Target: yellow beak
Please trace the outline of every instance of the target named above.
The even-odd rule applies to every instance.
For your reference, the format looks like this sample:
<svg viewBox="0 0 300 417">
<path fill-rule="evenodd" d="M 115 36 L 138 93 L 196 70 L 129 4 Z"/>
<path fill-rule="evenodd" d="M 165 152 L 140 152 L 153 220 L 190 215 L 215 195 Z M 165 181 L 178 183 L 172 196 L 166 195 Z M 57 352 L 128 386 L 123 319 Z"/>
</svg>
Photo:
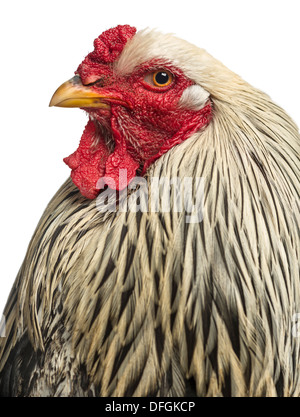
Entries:
<svg viewBox="0 0 300 417">
<path fill-rule="evenodd" d="M 75 107 L 97 108 L 110 109 L 109 99 L 114 100 L 114 98 L 109 95 L 103 94 L 99 94 L 95 91 L 94 91 L 89 87 L 82 84 L 80 77 L 77 75 L 71 79 L 60 86 L 53 95 L 51 100 L 49 106 L 66 107 L 70 108 Z"/>
</svg>

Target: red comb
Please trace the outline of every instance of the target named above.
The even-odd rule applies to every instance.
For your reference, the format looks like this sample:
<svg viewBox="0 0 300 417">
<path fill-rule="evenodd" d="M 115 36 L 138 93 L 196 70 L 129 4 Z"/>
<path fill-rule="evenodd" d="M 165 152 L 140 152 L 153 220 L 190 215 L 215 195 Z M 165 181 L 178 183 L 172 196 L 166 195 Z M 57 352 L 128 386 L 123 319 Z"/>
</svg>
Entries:
<svg viewBox="0 0 300 417">
<path fill-rule="evenodd" d="M 118 25 L 117 27 L 106 30 L 100 36 L 94 40 L 94 51 L 88 54 L 80 65 L 75 73 L 79 74 L 83 81 L 88 82 L 88 77 L 92 70 L 94 75 L 99 73 L 99 76 L 105 74 L 109 69 L 106 64 L 111 63 L 118 58 L 128 40 L 129 40 L 136 34 L 136 28 L 126 25 Z"/>
<path fill-rule="evenodd" d="M 94 51 L 88 54 L 84 60 L 81 65 L 83 65 L 91 61 L 105 64 L 113 62 L 120 54 L 128 40 L 134 36 L 136 32 L 136 28 L 132 27 L 128 25 L 118 25 L 117 27 L 109 29 L 103 32 L 99 37 L 94 40 Z"/>
<path fill-rule="evenodd" d="M 102 33 L 99 37 L 95 39 L 94 44 L 95 50 L 90 54 L 90 58 L 94 59 L 103 63 L 108 63 L 112 62 L 119 56 L 123 49 L 127 41 L 133 37 L 136 32 L 136 28 L 132 27 L 128 25 L 118 25 L 117 27 L 109 29 Z"/>
</svg>

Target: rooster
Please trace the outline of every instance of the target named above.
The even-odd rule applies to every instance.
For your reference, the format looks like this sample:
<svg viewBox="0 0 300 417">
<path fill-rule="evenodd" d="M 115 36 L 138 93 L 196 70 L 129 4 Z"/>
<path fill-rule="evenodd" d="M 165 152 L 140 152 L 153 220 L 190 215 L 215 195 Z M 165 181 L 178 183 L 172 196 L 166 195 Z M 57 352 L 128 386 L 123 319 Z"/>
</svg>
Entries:
<svg viewBox="0 0 300 417">
<path fill-rule="evenodd" d="M 48 205 L 37 227 L 5 308 L 5 337 L 0 339 L 0 394 L 4 396 L 300 396 L 299 343 L 297 319 L 300 308 L 299 252 L 299 131 L 290 117 L 265 94 L 251 86 L 203 50 L 173 36 L 146 29 L 136 32 L 135 28 L 125 25 L 104 31 L 94 42 L 94 49 L 79 66 L 73 78 L 58 88 L 51 101 L 50 106 L 80 107 L 88 113 L 88 121 L 77 150 L 64 160 L 71 169 L 71 176 L 58 191 Z M 166 188 L 170 191 L 169 210 L 160 208 Z M 175 196 L 190 199 L 190 204 L 175 206 Z M 196 219 L 190 219 L 191 209 L 200 195 Z M 161 187 L 162 179 L 173 181 L 173 186 Z M 190 187 L 182 188 L 186 178 L 190 179 Z M 141 200 L 149 203 L 144 209 Z"/>
</svg>

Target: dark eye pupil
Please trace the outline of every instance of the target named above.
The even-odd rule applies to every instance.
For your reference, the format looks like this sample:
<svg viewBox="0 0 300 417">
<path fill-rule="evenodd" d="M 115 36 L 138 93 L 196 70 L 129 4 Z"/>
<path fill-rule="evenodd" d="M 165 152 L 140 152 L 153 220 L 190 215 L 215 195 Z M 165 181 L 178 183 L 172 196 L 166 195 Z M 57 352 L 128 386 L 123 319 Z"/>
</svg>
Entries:
<svg viewBox="0 0 300 417">
<path fill-rule="evenodd" d="M 169 79 L 169 75 L 165 72 L 158 72 L 155 76 L 155 80 L 157 84 L 161 84 L 162 85 L 167 83 Z"/>
</svg>

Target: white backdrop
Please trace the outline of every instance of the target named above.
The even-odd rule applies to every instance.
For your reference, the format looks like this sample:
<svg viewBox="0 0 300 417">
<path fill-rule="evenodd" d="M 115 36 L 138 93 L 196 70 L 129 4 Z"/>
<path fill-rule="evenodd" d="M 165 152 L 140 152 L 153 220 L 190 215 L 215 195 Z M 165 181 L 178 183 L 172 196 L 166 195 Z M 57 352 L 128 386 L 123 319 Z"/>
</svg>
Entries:
<svg viewBox="0 0 300 417">
<path fill-rule="evenodd" d="M 0 289 L 0 316 L 16 275 L 24 257 L 29 240 L 42 213 L 49 200 L 71 172 L 61 160 L 76 149 L 87 119 L 79 109 L 48 108 L 48 103 L 54 91 L 61 83 L 70 78 L 85 55 L 93 49 L 93 41 L 102 31 L 119 24 L 129 24 L 140 29 L 147 27 L 157 28 L 164 32 L 171 32 L 205 49 L 253 85 L 265 91 L 293 117 L 300 126 L 300 108 L 299 104 L 300 88 L 300 49 L 299 0 L 188 0 L 174 1 L 150 0 L 146 1 L 136 0 L 53 0 L 46 2 L 35 0 L 10 0 L 2 3 L 0 8 L 1 20 L 0 29 L 1 121 L 0 125 L 1 153 L 0 176 L 1 180 Z"/>
</svg>

